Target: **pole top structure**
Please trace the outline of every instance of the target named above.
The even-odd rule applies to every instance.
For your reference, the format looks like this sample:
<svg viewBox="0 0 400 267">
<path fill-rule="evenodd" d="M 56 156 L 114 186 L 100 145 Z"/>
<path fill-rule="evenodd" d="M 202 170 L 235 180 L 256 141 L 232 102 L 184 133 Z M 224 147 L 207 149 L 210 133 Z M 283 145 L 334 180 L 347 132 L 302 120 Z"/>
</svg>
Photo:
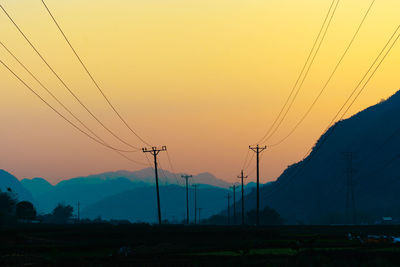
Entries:
<svg viewBox="0 0 400 267">
<path fill-rule="evenodd" d="M 254 150 L 252 151 L 261 150 L 261 151 L 267 149 L 267 146 L 262 146 L 262 147 L 257 144 L 258 145 L 254 146 L 249 145 L 249 149 Z"/>
<path fill-rule="evenodd" d="M 248 178 L 248 176 L 244 176 L 244 172 L 245 171 L 241 170 L 241 176 L 237 176 L 237 178 L 241 179 L 244 178 L 244 179 Z"/>
<path fill-rule="evenodd" d="M 194 177 L 191 175 L 186 175 L 188 174 L 184 175 L 181 175 L 181 178 L 185 178 L 185 179 Z"/>
<path fill-rule="evenodd" d="M 165 146 L 163 146 L 160 148 L 155 147 L 147 148 L 146 147 L 142 148 L 143 153 L 144 152 L 151 152 L 158 153 L 162 151 L 167 151 L 167 147 Z"/>
</svg>

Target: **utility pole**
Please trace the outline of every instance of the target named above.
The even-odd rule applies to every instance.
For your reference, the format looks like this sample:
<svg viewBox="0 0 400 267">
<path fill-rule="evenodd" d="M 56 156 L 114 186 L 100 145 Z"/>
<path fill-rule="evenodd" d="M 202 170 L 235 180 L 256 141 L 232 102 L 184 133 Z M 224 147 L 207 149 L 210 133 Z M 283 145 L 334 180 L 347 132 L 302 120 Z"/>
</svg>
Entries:
<svg viewBox="0 0 400 267">
<path fill-rule="evenodd" d="M 248 176 L 244 176 L 243 169 L 241 172 L 241 176 L 239 176 L 237 177 L 241 179 L 241 194 L 242 200 L 241 198 L 242 206 L 242 225 L 246 224 L 245 223 L 245 221 L 244 217 L 245 219 L 244 208 L 244 179 L 248 178 Z"/>
<path fill-rule="evenodd" d="M 227 222 L 229 226 L 230 224 L 230 202 L 231 196 L 229 192 L 228 193 L 226 197 L 228 202 L 227 216 L 228 214 L 227 218 Z"/>
<path fill-rule="evenodd" d="M 195 209 L 194 224 L 197 224 L 197 187 L 200 185 L 196 184 L 194 186 L 193 184 L 195 196 L 194 199 Z"/>
<path fill-rule="evenodd" d="M 182 178 L 186 180 L 186 194 L 187 210 L 187 224 L 189 224 L 189 203 L 188 188 L 188 179 L 193 177 L 191 176 L 193 175 L 181 175 Z"/>
<path fill-rule="evenodd" d="M 249 146 L 249 149 L 256 153 L 257 169 L 257 198 L 256 217 L 256 225 L 259 226 L 259 219 L 260 201 L 259 182 L 259 156 L 261 152 L 267 148 L 266 146 L 262 147 L 259 147 L 258 143 L 256 147 Z"/>
<path fill-rule="evenodd" d="M 158 217 L 159 225 L 163 224 L 162 223 L 161 212 L 160 201 L 159 186 L 158 175 L 157 160 L 157 156 L 160 152 L 165 151 L 167 150 L 166 146 L 162 146 L 160 150 L 156 147 L 152 147 L 151 149 L 143 148 L 142 149 L 143 152 L 146 153 L 150 153 L 153 155 L 154 159 L 155 176 L 156 184 L 157 202 L 158 213 Z"/>
<path fill-rule="evenodd" d="M 232 187 L 233 191 L 233 224 L 236 225 L 236 187 L 235 183 Z"/>
<path fill-rule="evenodd" d="M 346 186 L 347 190 L 346 199 L 346 212 L 347 222 L 350 223 L 355 224 L 356 222 L 355 205 L 354 192 L 353 171 L 354 173 L 353 164 L 354 153 L 352 152 L 345 152 L 343 153 L 345 157 L 347 162 L 346 174 Z"/>
</svg>

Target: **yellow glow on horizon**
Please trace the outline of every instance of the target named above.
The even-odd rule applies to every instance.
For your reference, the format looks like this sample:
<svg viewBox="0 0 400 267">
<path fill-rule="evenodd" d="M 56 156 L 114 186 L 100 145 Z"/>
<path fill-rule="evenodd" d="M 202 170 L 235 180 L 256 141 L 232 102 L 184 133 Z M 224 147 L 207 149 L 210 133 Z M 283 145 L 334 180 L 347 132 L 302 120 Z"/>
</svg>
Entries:
<svg viewBox="0 0 400 267">
<path fill-rule="evenodd" d="M 331 2 L 318 0 L 255 0 L 241 1 L 237 0 L 93 1 L 64 1 L 46 0 L 49 6 L 77 50 L 108 96 L 139 133 L 156 144 L 168 145 L 176 170 L 190 173 L 209 172 L 233 182 L 238 174 L 248 146 L 262 136 L 281 108 L 294 83 Z M 114 153 L 92 142 L 66 124 L 41 103 L 4 69 L 0 68 L 1 91 L 0 106 L 2 129 L 0 167 L 13 172 L 21 178 L 39 176 L 56 180 L 69 177 L 119 169 L 140 169 Z M 267 151 L 262 163 L 263 182 L 275 179 L 286 166 L 300 159 L 314 143 L 333 116 L 361 78 L 399 23 L 400 0 L 377 1 L 350 51 L 318 104 L 296 133 L 281 146 Z M 18 1 L 2 0 L 3 5 L 48 60 L 88 106 L 112 128 L 124 137 L 139 145 L 138 141 L 119 122 L 81 68 L 39 1 L 22 0 Z M 347 45 L 371 2 L 363 0 L 341 1 L 331 27 L 301 92 L 287 119 L 271 141 L 276 141 L 287 134 L 301 117 L 320 90 Z M 89 124 L 114 145 L 122 146 L 96 124 L 61 86 L 0 11 L 0 27 L 1 41 L 14 51 L 33 72 Z M 400 44 L 397 44 L 364 92 L 351 110 L 353 114 L 388 97 L 399 89 L 398 65 L 400 57 Z M 4 50 L 0 48 L 0 57 L 39 91 L 44 93 Z M 165 154 L 161 159 L 162 167 L 167 168 Z M 132 158 L 144 161 L 143 155 L 139 153 Z"/>
</svg>

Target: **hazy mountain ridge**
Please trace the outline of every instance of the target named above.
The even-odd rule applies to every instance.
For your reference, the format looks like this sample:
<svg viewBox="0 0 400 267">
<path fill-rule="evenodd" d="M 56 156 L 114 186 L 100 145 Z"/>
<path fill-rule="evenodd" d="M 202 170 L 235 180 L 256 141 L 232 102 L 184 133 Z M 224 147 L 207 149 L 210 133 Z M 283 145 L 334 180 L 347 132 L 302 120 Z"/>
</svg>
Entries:
<svg viewBox="0 0 400 267">
<path fill-rule="evenodd" d="M 147 187 L 143 188 L 137 188 L 114 195 L 103 199 L 89 206 L 82 210 L 82 217 L 93 219 L 99 217 L 103 219 L 126 219 L 135 222 L 146 222 L 155 223 L 157 220 L 157 214 L 156 191 L 155 187 Z M 175 222 L 181 222 L 186 217 L 186 188 L 174 185 L 160 187 L 161 210 L 163 219 Z M 205 218 L 214 214 L 226 207 L 227 201 L 225 197 L 228 191 L 227 189 L 209 186 L 203 188 L 200 186 L 197 191 L 198 208 L 201 208 L 201 217 Z M 194 188 L 189 188 L 190 221 L 194 220 Z"/>
<path fill-rule="evenodd" d="M 34 198 L 36 198 L 42 194 L 49 192 L 54 187 L 48 181 L 42 178 L 34 178 L 32 179 L 23 179 L 20 181 L 23 186 L 29 191 L 30 191 Z"/>
<path fill-rule="evenodd" d="M 319 139 L 310 155 L 303 161 L 288 167 L 272 186 L 262 188 L 261 205 L 268 205 L 275 209 L 290 223 L 302 222 L 307 223 L 332 223 L 345 213 L 346 207 L 346 178 L 347 162 L 342 152 L 354 152 L 354 157 L 352 165 L 355 170 L 353 177 L 356 212 L 358 213 L 358 220 L 364 220 L 368 217 L 375 218 L 382 216 L 389 216 L 400 217 L 400 198 L 396 197 L 400 191 L 400 156 L 400 93 L 398 92 L 387 100 L 368 108 L 345 120 L 338 122 L 332 127 Z M 255 195 L 253 192 L 247 199 L 251 206 L 255 207 Z"/>
<path fill-rule="evenodd" d="M 7 192 L 9 187 L 15 195 L 19 201 L 26 200 L 32 202 L 33 202 L 33 197 L 31 193 L 22 185 L 16 177 L 4 170 L 0 169 L 0 190 L 3 192 Z"/>
<path fill-rule="evenodd" d="M 150 184 L 155 184 L 154 172 L 154 168 L 146 168 L 136 171 L 129 171 L 123 170 L 112 172 L 108 172 L 81 177 L 77 177 L 63 180 L 59 182 L 56 186 L 63 186 L 66 184 L 93 183 L 101 183 L 102 181 L 123 178 L 127 179 L 133 182 L 142 182 Z M 219 179 L 210 173 L 204 172 L 193 176 L 192 181 L 198 184 L 206 184 L 214 186 L 228 188 L 231 184 L 223 180 Z M 159 169 L 159 180 L 160 184 L 167 185 L 174 184 L 183 185 L 183 181 L 180 176 L 184 173 L 180 173 L 174 174 L 166 170 Z"/>
<path fill-rule="evenodd" d="M 38 210 L 46 213 L 51 211 L 57 204 L 61 202 L 75 206 L 77 206 L 78 200 L 83 209 L 105 198 L 125 192 L 137 188 L 154 187 L 155 183 L 154 173 L 154 169 L 148 168 L 133 172 L 127 171 L 123 171 L 109 172 L 64 180 L 53 186 L 42 178 L 24 179 L 21 181 L 32 193 L 35 197 Z M 201 173 L 190 179 L 190 184 L 198 184 L 211 187 L 223 187 L 228 188 L 230 184 L 217 178 L 209 173 Z M 184 181 L 179 174 L 173 174 L 165 170 L 159 170 L 159 183 L 161 187 L 165 186 L 174 185 L 184 186 Z"/>
</svg>

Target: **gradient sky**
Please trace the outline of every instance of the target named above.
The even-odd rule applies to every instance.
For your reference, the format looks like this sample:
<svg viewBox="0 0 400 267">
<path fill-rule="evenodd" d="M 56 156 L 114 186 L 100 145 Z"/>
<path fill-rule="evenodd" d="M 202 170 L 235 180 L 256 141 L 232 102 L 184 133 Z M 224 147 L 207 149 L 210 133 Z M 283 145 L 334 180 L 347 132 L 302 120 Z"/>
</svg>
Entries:
<svg viewBox="0 0 400 267">
<path fill-rule="evenodd" d="M 143 137 L 158 145 L 167 145 L 176 170 L 194 174 L 207 171 L 229 181 L 236 181 L 249 144 L 261 138 L 279 111 L 290 91 L 305 60 L 330 4 L 331 0 L 195 0 L 95 0 L 72 0 L 66 1 L 46 0 L 49 6 L 77 50 L 112 102 Z M 143 168 L 129 162 L 114 152 L 95 143 L 68 125 L 33 95 L 0 65 L 0 121 L 1 125 L 0 146 L 0 167 L 20 177 L 43 177 L 53 182 L 72 177 L 122 169 L 133 170 Z M 262 159 L 262 182 L 273 180 L 289 165 L 301 159 L 312 146 L 368 68 L 399 23 L 400 0 L 377 0 L 356 41 L 320 101 L 295 134 L 280 146 L 269 149 Z M 138 146 L 140 142 L 121 124 L 88 78 L 57 30 L 39 0 L 0 0 L 3 5 L 42 53 L 83 101 L 111 128 Z M 287 134 L 309 106 L 334 67 L 371 2 L 366 0 L 342 0 L 323 45 L 307 80 L 287 119 L 271 141 L 275 141 Z M 0 40 L 14 51 L 46 85 L 95 130 L 116 146 L 123 147 L 96 124 L 61 86 L 18 33 L 2 12 L 0 12 Z M 398 43 L 351 110 L 353 114 L 388 97 L 399 89 L 400 79 L 399 71 L 400 47 Z M 0 48 L 0 57 L 40 93 L 51 100 L 12 59 L 4 50 Z M 166 154 L 160 154 L 161 167 L 168 168 Z M 142 152 L 131 154 L 134 159 L 146 162 Z"/>
</svg>

